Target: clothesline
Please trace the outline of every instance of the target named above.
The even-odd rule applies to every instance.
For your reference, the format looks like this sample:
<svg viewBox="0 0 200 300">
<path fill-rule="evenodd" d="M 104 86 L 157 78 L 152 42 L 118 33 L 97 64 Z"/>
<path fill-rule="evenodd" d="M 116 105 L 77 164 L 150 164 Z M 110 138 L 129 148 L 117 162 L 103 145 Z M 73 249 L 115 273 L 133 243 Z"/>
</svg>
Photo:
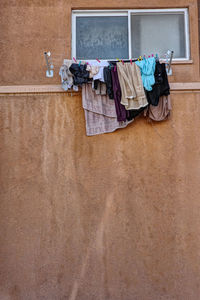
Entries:
<svg viewBox="0 0 200 300">
<path fill-rule="evenodd" d="M 143 55 L 144 56 L 140 56 L 137 58 L 126 59 L 124 58 L 116 58 L 112 60 L 106 60 L 109 61 L 114 61 L 118 62 L 118 61 L 122 62 L 124 61 L 129 62 L 133 61 L 133 62 L 138 60 L 142 60 L 143 58 L 147 58 L 154 57 L 158 59 L 159 59 L 159 58 L 158 54 L 154 55 L 153 53 L 150 57 L 150 54 L 149 56 Z M 74 56 L 73 59 L 76 64 L 77 63 L 81 61 L 86 62 L 87 62 L 87 60 L 83 60 L 79 59 L 78 62 Z M 100 64 L 101 60 L 97 58 L 92 60 L 95 61 L 95 60 L 99 62 Z"/>
<path fill-rule="evenodd" d="M 174 51 L 170 51 L 169 49 L 165 55 L 165 62 L 164 59 L 163 58 L 159 58 L 158 54 L 156 52 L 155 56 L 154 54 L 147 56 L 145 54 L 142 56 L 137 57 L 139 58 L 123 59 L 116 58 L 112 60 L 106 60 L 109 61 L 111 63 L 115 63 L 120 62 L 124 63 L 125 62 L 131 62 L 132 65 L 132 62 L 140 61 L 147 58 L 154 57 L 155 57 L 156 61 L 163 62 L 164 62 L 168 65 L 168 73 L 169 73 L 171 66 L 172 61 L 174 53 Z M 77 61 L 74 56 L 73 59 L 75 63 L 79 63 L 79 66 L 82 62 L 88 64 L 88 60 L 80 60 L 80 59 Z M 101 61 L 97 58 L 91 61 L 95 61 L 95 60 L 100 63 Z"/>
</svg>

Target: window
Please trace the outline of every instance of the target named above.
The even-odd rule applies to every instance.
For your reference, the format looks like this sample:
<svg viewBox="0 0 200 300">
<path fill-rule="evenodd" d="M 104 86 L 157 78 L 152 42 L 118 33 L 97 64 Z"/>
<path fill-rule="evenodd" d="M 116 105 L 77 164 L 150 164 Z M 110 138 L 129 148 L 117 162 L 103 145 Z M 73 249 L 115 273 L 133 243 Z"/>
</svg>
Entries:
<svg viewBox="0 0 200 300">
<path fill-rule="evenodd" d="M 157 53 L 162 59 L 168 50 L 174 50 L 174 59 L 181 60 L 189 60 L 189 34 L 188 13 L 188 9 L 154 9 L 152 10 L 131 10 L 89 11 L 73 11 L 72 16 L 72 56 L 79 60 L 91 60 L 95 59 L 110 60 L 118 58 L 123 59 L 137 58 L 141 55 L 149 55 Z"/>
</svg>

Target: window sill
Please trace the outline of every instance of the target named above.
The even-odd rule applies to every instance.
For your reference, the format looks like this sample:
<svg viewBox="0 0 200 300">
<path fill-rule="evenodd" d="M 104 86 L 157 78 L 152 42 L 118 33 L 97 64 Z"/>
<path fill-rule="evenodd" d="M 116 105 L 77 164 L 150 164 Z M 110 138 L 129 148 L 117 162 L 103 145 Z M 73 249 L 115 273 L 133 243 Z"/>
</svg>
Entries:
<svg viewBox="0 0 200 300">
<path fill-rule="evenodd" d="M 64 91 L 61 86 L 61 84 L 57 85 L 56 84 L 50 85 L 50 84 L 48 85 L 26 85 L 20 86 L 16 85 L 12 86 L 0 86 L 0 94 L 26 94 L 45 93 L 63 93 L 76 94 L 77 92 L 73 90 Z"/>
<path fill-rule="evenodd" d="M 68 94 L 71 96 L 81 94 L 81 89 L 80 87 L 78 92 L 72 90 L 64 91 L 59 83 L 58 85 L 54 84 L 56 85 L 38 85 L 10 86 L 0 86 L 0 94 L 1 96 L 7 94 L 15 95 L 16 94 L 20 95 L 21 94 L 26 94 L 55 93 L 63 93 Z M 172 91 L 191 91 L 196 91 L 200 92 L 200 82 L 177 82 L 173 83 L 170 83 L 171 92 Z"/>
<path fill-rule="evenodd" d="M 172 65 L 176 65 L 187 64 L 193 64 L 193 60 L 173 60 L 172 63 Z M 162 60 L 162 59 L 159 61 L 165 63 L 166 61 L 167 60 Z"/>
</svg>

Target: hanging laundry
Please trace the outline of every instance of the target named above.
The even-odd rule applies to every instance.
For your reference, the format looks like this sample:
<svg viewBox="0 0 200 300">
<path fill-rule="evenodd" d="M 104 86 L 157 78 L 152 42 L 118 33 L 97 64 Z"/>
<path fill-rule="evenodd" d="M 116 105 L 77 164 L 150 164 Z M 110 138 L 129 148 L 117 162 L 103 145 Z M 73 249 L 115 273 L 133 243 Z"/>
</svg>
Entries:
<svg viewBox="0 0 200 300">
<path fill-rule="evenodd" d="M 69 68 L 70 71 L 73 75 L 74 76 L 73 81 L 74 85 L 81 85 L 90 81 L 91 80 L 89 76 L 89 71 L 85 70 L 87 69 L 87 64 L 77 64 L 73 63 Z"/>
<path fill-rule="evenodd" d="M 121 89 L 118 77 L 117 69 L 118 68 L 114 67 L 111 69 L 112 79 L 113 91 L 116 111 L 117 117 L 117 119 L 119 122 L 124 121 L 125 123 L 126 119 L 126 111 L 125 106 L 121 104 Z"/>
<path fill-rule="evenodd" d="M 63 89 L 67 90 L 73 87 L 74 91 L 78 89 L 78 85 L 82 85 L 82 104 L 85 113 L 86 129 L 86 134 L 89 136 L 105 133 L 112 132 L 119 128 L 124 128 L 142 113 L 146 116 L 155 121 L 161 121 L 168 118 L 171 110 L 170 91 L 165 65 L 160 63 L 153 57 L 134 62 L 119 62 L 95 61 L 74 63 L 70 60 L 65 60 L 60 69 L 61 80 Z"/>
<path fill-rule="evenodd" d="M 118 62 L 117 67 L 118 75 L 122 93 L 121 104 L 125 105 L 126 110 L 133 109 L 139 109 L 148 105 L 142 81 L 140 69 L 136 64 Z"/>
<path fill-rule="evenodd" d="M 104 79 L 106 86 L 106 90 L 108 95 L 110 99 L 113 99 L 114 97 L 113 91 L 112 76 L 111 72 L 111 68 L 110 66 L 108 67 L 104 67 L 103 73 L 104 75 Z"/>
<path fill-rule="evenodd" d="M 87 61 L 88 64 L 93 66 L 97 66 L 99 68 L 99 72 L 93 76 L 93 80 L 99 80 L 103 82 L 104 82 L 104 72 L 103 74 L 104 67 L 110 66 L 109 65 L 108 61 L 89 61 L 91 60 Z"/>
<path fill-rule="evenodd" d="M 140 68 L 143 84 L 145 90 L 150 91 L 152 90 L 152 87 L 155 83 L 155 79 L 154 75 L 155 71 L 155 64 L 156 64 L 154 56 L 149 58 L 144 58 L 143 60 L 134 62 L 140 67 Z"/>
<path fill-rule="evenodd" d="M 141 112 L 145 112 L 143 111 L 148 108 L 145 107 L 143 107 L 137 110 L 126 110 L 126 118 L 128 121 L 132 121 L 131 120 L 136 118 L 137 117 L 143 113 Z"/>
<path fill-rule="evenodd" d="M 98 88 L 99 80 L 93 80 L 92 83 L 92 88 L 95 90 L 99 89 Z"/>
<path fill-rule="evenodd" d="M 159 98 L 164 95 L 166 95 L 166 96 L 170 94 L 170 87 L 168 82 L 168 78 L 166 70 L 166 67 L 164 63 L 161 64 L 158 60 L 156 63 L 155 73 L 154 75 L 155 79 L 155 83 L 152 87 L 152 91 L 148 91 L 147 93 L 147 97 L 148 103 L 153 105 L 156 106 L 157 106 L 159 102 Z"/>
<path fill-rule="evenodd" d="M 161 96 L 159 100 L 159 102 L 157 106 L 151 105 L 149 105 L 147 109 L 144 112 L 144 116 L 146 116 L 155 121 L 162 121 L 168 119 L 170 115 L 170 111 L 172 110 L 171 104 L 171 100 L 170 95 L 166 96 Z"/>
<path fill-rule="evenodd" d="M 108 96 L 97 95 L 92 91 L 92 87 L 90 83 L 82 85 L 82 105 L 84 109 L 85 113 L 86 129 L 86 134 L 89 136 L 105 133 L 112 132 L 119 128 L 123 128 L 127 126 L 130 122 L 126 121 L 127 122 L 118 122 L 115 107 L 114 101 L 110 100 Z"/>
<path fill-rule="evenodd" d="M 62 66 L 60 67 L 59 74 L 61 77 L 61 81 L 62 87 L 66 92 L 69 89 L 71 89 L 73 85 L 73 76 L 69 69 L 70 65 L 71 67 L 72 61 L 70 60 L 64 60 L 64 62 Z"/>
<path fill-rule="evenodd" d="M 96 80 L 92 82 L 92 88 L 94 92 L 98 95 L 105 95 L 107 94 L 106 89 L 106 84 L 98 80 Z"/>
<path fill-rule="evenodd" d="M 89 71 L 89 78 L 92 78 L 99 73 L 100 67 L 98 66 L 93 65 L 89 64 L 87 64 L 86 70 Z"/>
<path fill-rule="evenodd" d="M 130 71 L 128 67 L 128 63 L 123 64 L 125 63 L 118 62 L 117 64 L 117 68 L 118 76 L 120 84 L 122 94 L 122 98 L 121 103 L 128 106 L 128 99 L 131 99 L 136 98 L 136 92 L 132 82 L 132 77 Z"/>
</svg>

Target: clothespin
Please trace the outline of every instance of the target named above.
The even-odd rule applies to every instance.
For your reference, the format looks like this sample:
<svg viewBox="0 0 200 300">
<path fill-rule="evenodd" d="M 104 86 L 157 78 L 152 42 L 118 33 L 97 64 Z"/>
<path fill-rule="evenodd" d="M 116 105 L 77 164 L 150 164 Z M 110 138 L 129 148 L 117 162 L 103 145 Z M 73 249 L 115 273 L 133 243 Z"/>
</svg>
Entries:
<svg viewBox="0 0 200 300">
<path fill-rule="evenodd" d="M 147 57 L 150 58 L 150 56 Z"/>
<path fill-rule="evenodd" d="M 73 60 L 77 63 L 77 61 L 73 56 Z"/>
<path fill-rule="evenodd" d="M 100 64 L 100 61 L 97 57 L 96 59 Z"/>
<path fill-rule="evenodd" d="M 154 54 L 152 54 L 152 57 L 154 57 Z"/>
<path fill-rule="evenodd" d="M 131 64 L 132 66 L 132 59 L 130 59 Z"/>
<path fill-rule="evenodd" d="M 115 58 L 120 62 L 121 62 L 119 58 Z"/>
<path fill-rule="evenodd" d="M 123 65 L 124 65 L 124 61 L 122 60 L 121 60 Z"/>
</svg>

